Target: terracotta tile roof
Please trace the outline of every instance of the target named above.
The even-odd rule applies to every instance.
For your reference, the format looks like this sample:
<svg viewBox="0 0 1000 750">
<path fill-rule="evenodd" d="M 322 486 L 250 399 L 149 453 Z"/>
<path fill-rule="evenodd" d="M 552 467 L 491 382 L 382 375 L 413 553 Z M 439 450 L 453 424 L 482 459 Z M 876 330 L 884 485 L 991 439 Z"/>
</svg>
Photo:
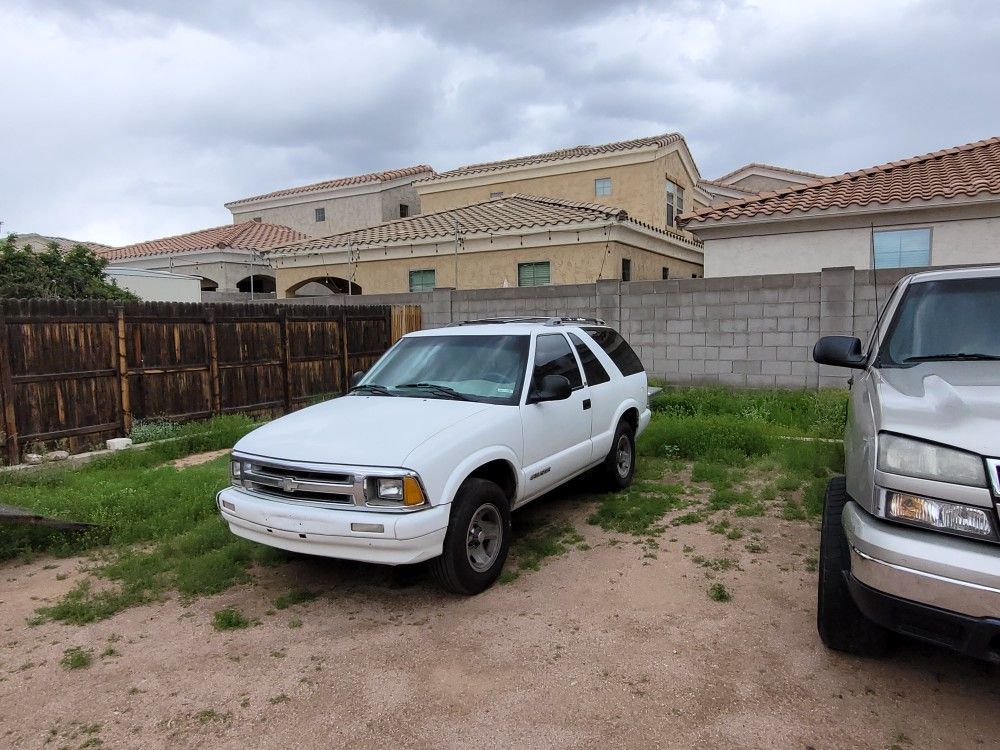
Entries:
<svg viewBox="0 0 1000 750">
<path fill-rule="evenodd" d="M 76 245 L 83 245 L 98 254 L 111 250 L 111 246 L 95 242 L 74 240 L 61 237 L 47 236 L 34 233 L 16 234 L 18 248 L 29 244 L 34 251 L 43 251 L 54 242 L 61 252 L 67 252 Z"/>
<path fill-rule="evenodd" d="M 809 185 L 793 187 L 727 202 L 680 216 L 681 223 L 688 226 L 705 221 L 720 221 L 822 210 L 844 209 L 855 206 L 884 205 L 939 198 L 968 197 L 984 194 L 1000 195 L 1000 136 L 989 139 L 823 179 Z"/>
<path fill-rule="evenodd" d="M 389 182 L 404 177 L 428 174 L 434 175 L 434 169 L 427 165 L 417 165 L 408 167 L 341 178 L 290 188 L 279 190 L 264 194 L 233 201 L 225 204 L 226 209 L 266 199 L 277 198 L 323 191 L 343 187 L 370 183 Z"/>
<path fill-rule="evenodd" d="M 144 242 L 122 247 L 109 249 L 101 254 L 110 261 L 116 261 L 155 255 L 171 254 L 213 249 L 259 251 L 307 238 L 305 234 L 286 226 L 252 221 L 237 223 Z"/>
<path fill-rule="evenodd" d="M 524 229 L 547 227 L 560 228 L 597 222 L 620 222 L 654 231 L 696 249 L 701 249 L 701 243 L 679 233 L 650 226 L 629 218 L 624 209 L 602 205 L 515 193 L 507 196 L 491 199 L 467 206 L 395 220 L 367 228 L 325 237 L 310 239 L 272 249 L 268 254 L 285 255 L 315 252 L 339 247 L 375 245 L 412 242 L 436 238 L 449 239 L 454 237 L 456 221 L 462 234 L 497 234 Z"/>
<path fill-rule="evenodd" d="M 759 169 L 763 169 L 795 175 L 812 179 L 823 179 L 824 175 L 783 167 L 761 163 L 753 162 L 742 166 L 716 179 L 709 182 L 725 185 L 727 181 L 742 172 L 748 170 Z"/>
<path fill-rule="evenodd" d="M 428 184 L 453 177 L 500 171 L 518 167 L 570 160 L 582 157 L 621 152 L 669 145 L 684 140 L 680 133 L 668 133 L 649 137 L 598 145 L 584 145 L 538 154 L 518 157 L 497 161 L 463 166 L 419 180 L 419 184 Z"/>
</svg>

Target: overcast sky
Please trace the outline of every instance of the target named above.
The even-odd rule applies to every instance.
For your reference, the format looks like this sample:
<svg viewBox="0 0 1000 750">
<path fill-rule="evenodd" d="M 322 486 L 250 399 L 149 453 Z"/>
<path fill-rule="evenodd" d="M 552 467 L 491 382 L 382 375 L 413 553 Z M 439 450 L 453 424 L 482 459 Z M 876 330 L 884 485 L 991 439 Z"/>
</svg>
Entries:
<svg viewBox="0 0 1000 750">
<path fill-rule="evenodd" d="M 3 229 L 122 244 L 231 222 L 224 202 L 273 189 L 381 169 L 427 162 L 439 171 L 477 161 L 675 131 L 683 132 L 703 177 L 713 178 L 753 160 L 831 175 L 1000 134 L 1000 4 L 989 0 L 688 1 L 651 3 L 568 0 L 307 2 L 243 3 L 222 1 L 0 0 L 0 219 Z"/>
</svg>

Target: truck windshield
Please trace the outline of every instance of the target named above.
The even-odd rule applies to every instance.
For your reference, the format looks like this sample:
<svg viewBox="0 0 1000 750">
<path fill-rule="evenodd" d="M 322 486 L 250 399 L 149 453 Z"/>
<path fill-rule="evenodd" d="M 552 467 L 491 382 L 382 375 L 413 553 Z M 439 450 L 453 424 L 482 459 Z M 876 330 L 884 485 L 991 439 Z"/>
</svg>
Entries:
<svg viewBox="0 0 1000 750">
<path fill-rule="evenodd" d="M 1000 277 L 937 280 L 912 284 L 906 291 L 879 353 L 877 361 L 878 366 L 907 367 L 930 361 L 1000 361 Z"/>
<path fill-rule="evenodd" d="M 404 338 L 373 366 L 356 390 L 359 394 L 464 400 L 501 404 L 518 404 L 526 371 L 530 335 L 444 335 Z"/>
</svg>

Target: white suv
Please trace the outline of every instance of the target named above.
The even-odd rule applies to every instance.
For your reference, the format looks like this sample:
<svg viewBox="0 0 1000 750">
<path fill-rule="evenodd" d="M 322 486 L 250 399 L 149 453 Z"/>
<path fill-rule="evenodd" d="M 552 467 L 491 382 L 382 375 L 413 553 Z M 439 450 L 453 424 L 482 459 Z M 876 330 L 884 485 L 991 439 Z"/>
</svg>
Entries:
<svg viewBox="0 0 1000 750">
<path fill-rule="evenodd" d="M 454 593 L 475 594 L 490 586 L 500 574 L 510 543 L 510 512 L 586 471 L 597 467 L 610 487 L 620 489 L 630 485 L 635 467 L 635 439 L 649 423 L 646 374 L 636 354 L 619 334 L 596 319 L 510 318 L 477 321 L 407 334 L 364 375 L 357 373 L 350 394 L 285 416 L 250 433 L 235 445 L 231 467 L 232 485 L 217 494 L 218 507 L 234 534 L 260 543 L 301 553 L 395 565 L 431 560 L 438 581 Z"/>
</svg>

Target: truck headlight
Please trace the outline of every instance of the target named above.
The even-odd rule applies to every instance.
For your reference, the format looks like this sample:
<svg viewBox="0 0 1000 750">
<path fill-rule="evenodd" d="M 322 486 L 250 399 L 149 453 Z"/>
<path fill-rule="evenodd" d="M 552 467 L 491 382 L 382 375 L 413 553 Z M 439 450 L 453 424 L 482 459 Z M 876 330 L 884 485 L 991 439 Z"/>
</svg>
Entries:
<svg viewBox="0 0 1000 750">
<path fill-rule="evenodd" d="M 384 507 L 401 507 L 410 508 L 423 505 L 427 500 L 420 483 L 415 476 L 407 475 L 399 477 L 377 477 L 372 479 L 372 491 L 369 495 L 369 504 Z"/>
<path fill-rule="evenodd" d="M 980 487 L 986 487 L 986 476 L 982 459 L 977 455 L 919 440 L 882 432 L 879 436 L 878 453 L 878 468 L 886 472 L 950 483 Z"/>
<path fill-rule="evenodd" d="M 995 539 L 996 535 L 990 513 L 986 509 L 922 497 L 904 493 L 890 492 L 887 496 L 885 510 L 886 518 L 944 531 L 983 538 Z"/>
<path fill-rule="evenodd" d="M 233 459 L 230 463 L 230 476 L 232 485 L 239 487 L 243 487 L 243 463 Z"/>
</svg>

